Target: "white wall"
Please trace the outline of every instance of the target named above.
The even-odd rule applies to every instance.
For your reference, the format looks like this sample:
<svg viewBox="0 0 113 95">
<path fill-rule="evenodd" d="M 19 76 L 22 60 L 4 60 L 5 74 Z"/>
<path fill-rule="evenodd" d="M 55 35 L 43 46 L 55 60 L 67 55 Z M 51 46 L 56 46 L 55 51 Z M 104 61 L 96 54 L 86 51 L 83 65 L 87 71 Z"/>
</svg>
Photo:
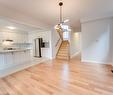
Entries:
<svg viewBox="0 0 113 95">
<path fill-rule="evenodd" d="M 110 34 L 110 45 L 111 49 L 110 47 L 111 53 L 112 59 L 111 57 L 112 63 L 112 67 L 113 65 L 113 17 L 111 21 Z"/>
<path fill-rule="evenodd" d="M 81 49 L 81 32 L 70 31 L 72 32 L 69 34 L 71 34 L 70 37 L 70 56 L 72 57 L 79 53 L 80 53 Z"/>
<path fill-rule="evenodd" d="M 110 46 L 110 29 L 111 19 L 109 18 L 105 18 L 107 19 L 100 19 L 92 21 L 82 23 L 82 27 L 81 25 L 82 31 L 82 61 L 84 62 L 88 62 L 103 63 L 107 63 L 111 62 L 111 55 L 110 51 L 111 53 Z"/>
<path fill-rule="evenodd" d="M 52 54 L 51 43 L 51 31 L 36 31 L 38 32 L 30 33 L 29 34 L 29 43 L 32 43 L 33 44 L 35 38 L 43 38 L 44 43 L 45 42 L 49 42 L 49 47 L 47 48 L 42 48 L 42 57 L 51 58 L 52 58 Z M 33 52 L 32 50 L 31 53 L 33 57 Z M 33 50 L 33 46 L 31 47 L 32 49 Z"/>
</svg>

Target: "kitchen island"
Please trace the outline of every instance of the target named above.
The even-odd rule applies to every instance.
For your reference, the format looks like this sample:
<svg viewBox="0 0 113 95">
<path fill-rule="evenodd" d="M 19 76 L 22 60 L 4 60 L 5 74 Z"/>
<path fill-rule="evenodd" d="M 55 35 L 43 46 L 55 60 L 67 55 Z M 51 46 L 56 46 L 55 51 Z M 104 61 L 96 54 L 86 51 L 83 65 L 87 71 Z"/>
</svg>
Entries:
<svg viewBox="0 0 113 95">
<path fill-rule="evenodd" d="M 7 71 L 13 68 L 16 68 L 24 64 L 28 64 L 31 60 L 30 53 L 30 49 L 17 49 L 13 50 L 0 50 L 0 77 L 3 76 L 7 75 L 3 73 L 5 73 L 5 71 L 9 72 Z"/>
</svg>

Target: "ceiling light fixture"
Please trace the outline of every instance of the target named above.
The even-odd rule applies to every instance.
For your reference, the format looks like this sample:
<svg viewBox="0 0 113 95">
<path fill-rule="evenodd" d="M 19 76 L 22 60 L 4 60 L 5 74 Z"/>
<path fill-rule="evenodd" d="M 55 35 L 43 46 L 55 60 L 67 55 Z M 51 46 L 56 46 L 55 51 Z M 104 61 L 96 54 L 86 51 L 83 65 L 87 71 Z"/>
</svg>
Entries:
<svg viewBox="0 0 113 95">
<path fill-rule="evenodd" d="M 7 28 L 12 30 L 17 29 L 15 27 L 11 26 L 7 26 Z"/>
<path fill-rule="evenodd" d="M 63 30 L 65 33 L 65 31 L 69 31 L 72 30 L 68 28 L 67 30 L 67 27 L 69 26 L 64 24 L 70 21 L 68 20 L 70 19 L 67 19 L 63 21 L 63 17 L 62 12 L 63 1 L 61 0 L 60 0 L 59 4 L 60 8 L 60 17 L 59 24 L 55 25 L 55 29 L 58 30 Z M 67 26 L 65 30 L 65 27 L 64 26 Z"/>
</svg>

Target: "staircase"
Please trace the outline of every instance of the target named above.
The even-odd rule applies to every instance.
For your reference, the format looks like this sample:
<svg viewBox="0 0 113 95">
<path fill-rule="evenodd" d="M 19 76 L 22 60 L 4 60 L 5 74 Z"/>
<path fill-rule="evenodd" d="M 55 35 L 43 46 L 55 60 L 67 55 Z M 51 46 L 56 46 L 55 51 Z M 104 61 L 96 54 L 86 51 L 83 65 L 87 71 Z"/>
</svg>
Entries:
<svg viewBox="0 0 113 95">
<path fill-rule="evenodd" d="M 60 38 L 59 39 L 56 44 L 57 51 L 56 58 L 57 59 L 69 60 L 70 58 L 69 49 L 69 45 L 70 45 L 68 40 L 64 40 L 63 37 L 63 30 L 61 26 L 59 25 L 57 26 L 60 28 L 56 29 L 57 34 L 58 33 Z"/>
<path fill-rule="evenodd" d="M 62 41 L 61 45 L 56 56 L 57 59 L 61 59 L 68 60 L 70 59 L 69 52 L 69 42 L 67 41 Z"/>
</svg>

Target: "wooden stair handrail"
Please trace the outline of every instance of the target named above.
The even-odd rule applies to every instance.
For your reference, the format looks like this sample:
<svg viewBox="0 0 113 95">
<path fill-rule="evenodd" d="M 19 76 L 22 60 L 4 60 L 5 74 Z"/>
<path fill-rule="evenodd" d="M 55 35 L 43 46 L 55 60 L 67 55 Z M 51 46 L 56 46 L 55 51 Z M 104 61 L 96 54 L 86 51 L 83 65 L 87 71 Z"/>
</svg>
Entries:
<svg viewBox="0 0 113 95">
<path fill-rule="evenodd" d="M 63 32 L 62 31 L 58 31 L 57 29 L 57 33 L 58 33 L 60 38 L 58 40 L 55 46 L 57 47 L 61 39 L 62 42 L 63 40 Z"/>
<path fill-rule="evenodd" d="M 64 32 L 60 31 L 58 33 L 61 39 L 62 41 L 63 39 L 63 33 Z"/>
<path fill-rule="evenodd" d="M 57 47 L 60 40 L 60 38 L 59 38 L 55 46 L 56 47 Z"/>
<path fill-rule="evenodd" d="M 55 46 L 56 47 L 59 45 L 58 49 L 56 53 L 56 55 L 57 55 L 61 46 L 63 39 L 63 32 L 60 30 L 61 31 L 57 30 L 56 31 L 59 35 L 60 38 L 58 40 Z M 61 41 L 61 43 L 59 42 Z M 62 34 L 61 35 L 61 33 L 62 33 Z M 59 44 L 60 43 L 60 46 Z"/>
</svg>

